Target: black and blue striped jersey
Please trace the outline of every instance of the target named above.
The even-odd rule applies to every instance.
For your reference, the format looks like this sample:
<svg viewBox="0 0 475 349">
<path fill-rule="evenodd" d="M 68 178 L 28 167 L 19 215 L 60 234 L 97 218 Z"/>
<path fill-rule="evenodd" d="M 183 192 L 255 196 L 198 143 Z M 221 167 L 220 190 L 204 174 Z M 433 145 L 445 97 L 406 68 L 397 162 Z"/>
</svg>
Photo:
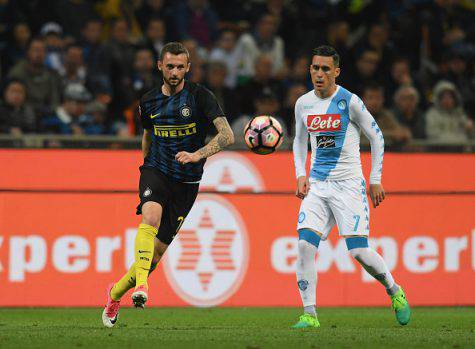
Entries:
<svg viewBox="0 0 475 349">
<path fill-rule="evenodd" d="M 140 100 L 140 115 L 143 128 L 152 131 L 152 140 L 149 152 L 144 160 L 143 166 L 157 169 L 172 180 L 179 182 L 197 182 L 201 180 L 205 159 L 195 163 L 180 164 L 175 160 L 175 156 L 179 151 L 194 152 L 204 146 L 208 127 L 211 121 L 218 117 L 224 117 L 224 113 L 213 93 L 201 85 L 185 81 L 184 88 L 175 95 L 167 96 L 163 94 L 160 86 L 146 93 Z"/>
</svg>

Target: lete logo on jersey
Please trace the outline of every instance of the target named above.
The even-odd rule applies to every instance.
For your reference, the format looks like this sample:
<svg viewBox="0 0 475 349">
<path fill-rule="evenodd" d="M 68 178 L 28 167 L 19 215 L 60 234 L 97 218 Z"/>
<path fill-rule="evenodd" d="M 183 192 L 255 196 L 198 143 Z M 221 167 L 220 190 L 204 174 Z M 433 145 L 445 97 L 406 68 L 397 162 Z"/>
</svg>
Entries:
<svg viewBox="0 0 475 349">
<path fill-rule="evenodd" d="M 341 130 L 341 118 L 340 114 L 325 114 L 321 115 L 307 115 L 307 127 L 309 132 L 332 132 Z"/>
</svg>

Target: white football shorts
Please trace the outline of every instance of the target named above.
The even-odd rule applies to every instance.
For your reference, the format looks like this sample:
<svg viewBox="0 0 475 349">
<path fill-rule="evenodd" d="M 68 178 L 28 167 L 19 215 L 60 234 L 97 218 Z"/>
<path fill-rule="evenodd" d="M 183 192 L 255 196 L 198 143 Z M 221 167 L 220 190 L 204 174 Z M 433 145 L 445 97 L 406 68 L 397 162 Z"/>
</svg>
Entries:
<svg viewBox="0 0 475 349">
<path fill-rule="evenodd" d="M 366 186 L 364 178 L 352 178 L 352 179 L 333 181 L 314 181 L 310 182 L 310 189 L 307 195 L 302 201 L 298 218 L 297 230 L 307 228 L 318 232 L 322 234 L 321 239 L 325 241 L 336 222 L 340 236 L 356 235 L 369 236 L 369 218 L 370 214 L 366 194 Z"/>
</svg>

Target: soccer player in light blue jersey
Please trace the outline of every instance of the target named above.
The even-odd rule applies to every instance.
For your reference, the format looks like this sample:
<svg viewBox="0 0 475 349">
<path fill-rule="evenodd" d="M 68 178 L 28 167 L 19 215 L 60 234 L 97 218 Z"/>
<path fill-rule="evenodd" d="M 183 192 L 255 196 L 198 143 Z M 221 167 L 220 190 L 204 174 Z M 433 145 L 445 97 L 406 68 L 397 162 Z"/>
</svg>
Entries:
<svg viewBox="0 0 475 349">
<path fill-rule="evenodd" d="M 366 183 L 361 169 L 360 152 L 360 131 L 361 129 L 371 144 L 372 169 L 370 176 L 369 194 L 374 208 L 380 205 L 386 196 L 381 181 L 384 150 L 384 138 L 381 130 L 359 97 L 334 82 L 340 73 L 339 63 L 340 59 L 335 49 L 329 46 L 321 46 L 313 50 L 310 72 L 314 89 L 300 97 L 296 102 L 295 109 L 296 132 L 293 147 L 297 181 L 297 196 L 303 200 L 299 212 L 297 229 L 299 235 L 297 269 L 297 281 L 305 312 L 293 328 L 320 327 L 316 311 L 316 289 L 317 277 L 315 263 L 315 258 L 320 241 L 326 239 L 333 226 L 337 224 L 340 236 L 344 237 L 349 251 L 362 267 L 385 287 L 387 293 L 390 297 L 397 320 L 401 325 L 406 325 L 410 319 L 410 308 L 403 290 L 395 281 L 381 256 L 368 245 L 369 225 L 369 210 L 366 195 Z M 306 163 L 309 137 L 311 142 L 311 167 L 309 175 L 306 174 Z"/>
</svg>

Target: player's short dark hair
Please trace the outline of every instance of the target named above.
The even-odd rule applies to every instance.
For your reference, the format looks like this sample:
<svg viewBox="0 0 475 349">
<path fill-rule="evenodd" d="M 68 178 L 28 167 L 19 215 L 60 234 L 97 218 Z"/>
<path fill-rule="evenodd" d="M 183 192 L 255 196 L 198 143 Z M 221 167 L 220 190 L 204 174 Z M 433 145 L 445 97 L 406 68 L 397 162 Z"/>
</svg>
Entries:
<svg viewBox="0 0 475 349">
<path fill-rule="evenodd" d="M 339 67 L 340 63 L 340 57 L 336 50 L 332 47 L 327 45 L 322 45 L 312 50 L 312 58 L 313 56 L 317 56 L 332 57 L 333 59 L 334 65 L 335 67 Z"/>
<path fill-rule="evenodd" d="M 166 44 L 165 44 L 162 49 L 159 58 L 162 62 L 166 53 L 169 53 L 173 55 L 185 54 L 187 58 L 187 59 L 189 63 L 190 57 L 189 52 L 183 44 L 179 42 L 170 42 Z"/>
</svg>

